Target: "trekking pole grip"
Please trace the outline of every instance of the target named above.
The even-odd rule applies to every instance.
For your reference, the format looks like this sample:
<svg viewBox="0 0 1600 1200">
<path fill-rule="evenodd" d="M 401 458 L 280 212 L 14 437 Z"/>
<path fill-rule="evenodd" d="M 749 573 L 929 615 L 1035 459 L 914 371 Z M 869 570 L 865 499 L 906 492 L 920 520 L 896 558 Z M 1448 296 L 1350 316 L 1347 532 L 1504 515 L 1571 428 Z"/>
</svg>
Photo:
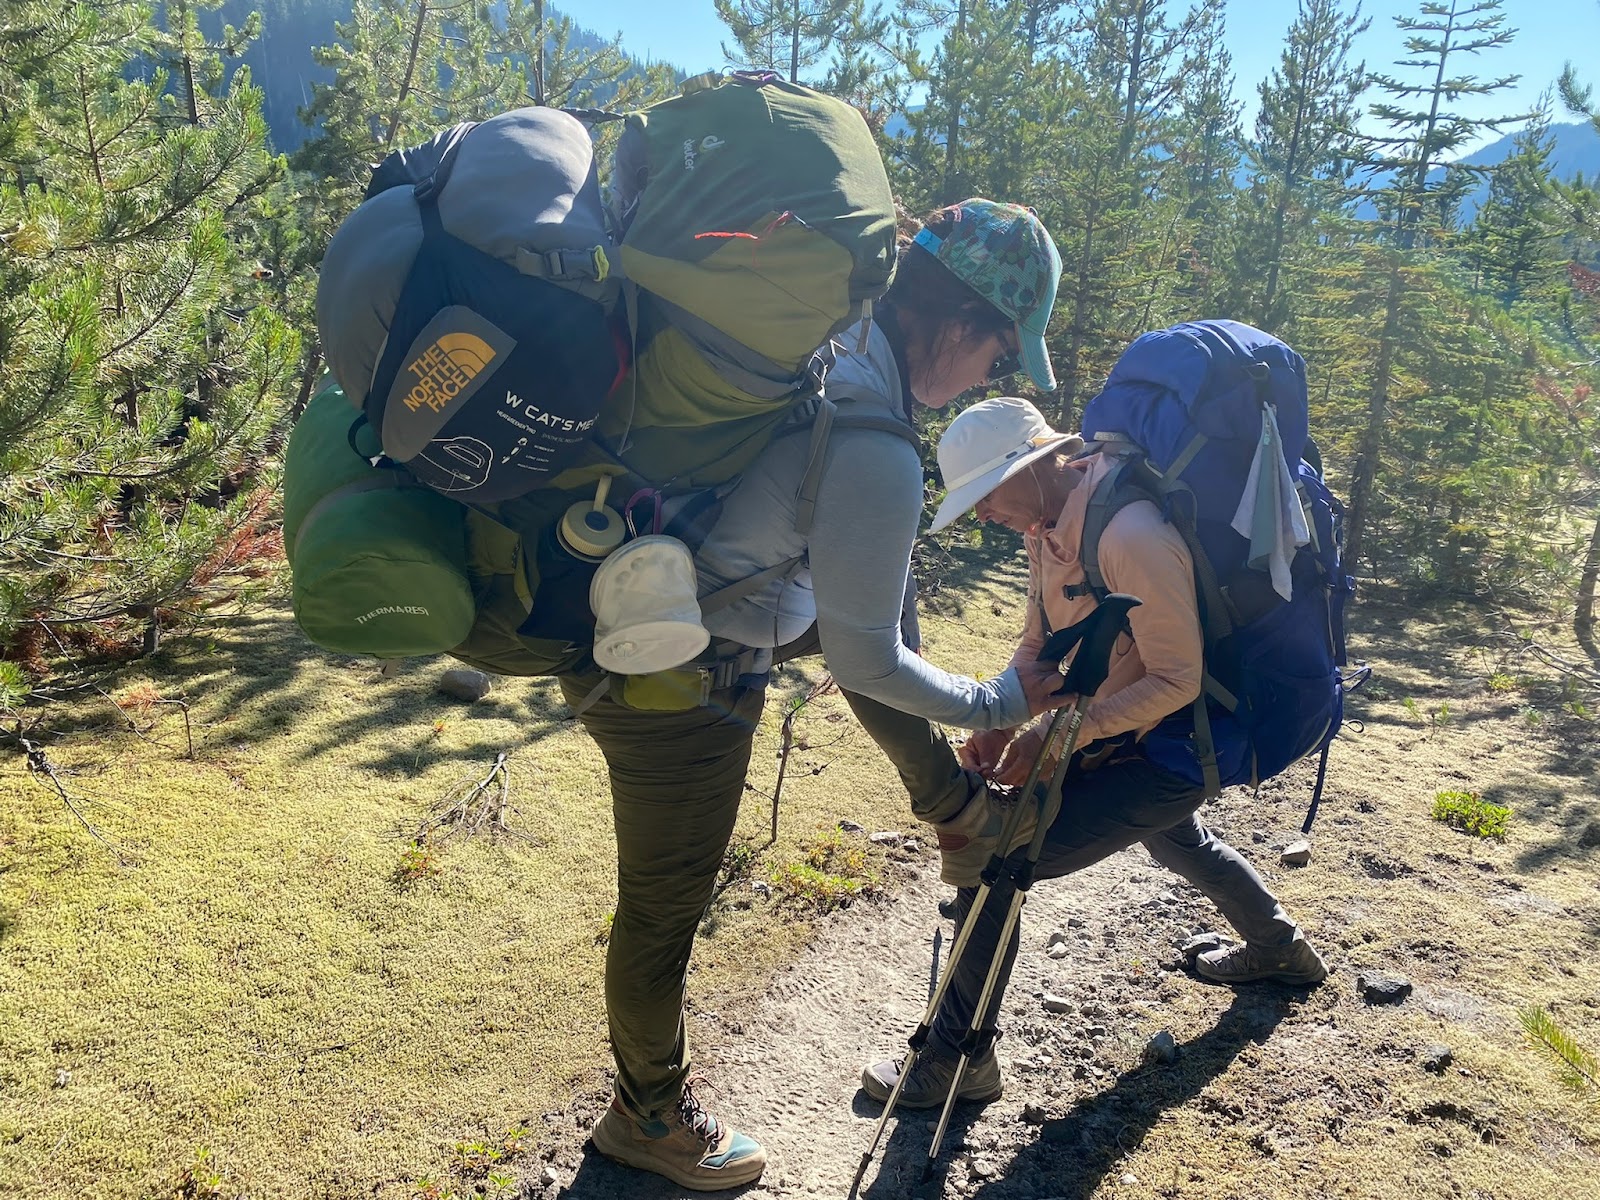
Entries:
<svg viewBox="0 0 1600 1200">
<path fill-rule="evenodd" d="M 1114 593 L 1105 597 L 1090 614 L 1071 626 L 1050 635 L 1037 657 L 1039 662 L 1060 661 L 1077 648 L 1069 665 L 1063 669 L 1063 685 L 1053 695 L 1074 694 L 1083 699 L 1093 696 L 1104 682 L 1109 672 L 1109 662 L 1117 637 L 1126 630 L 1129 610 L 1142 604 L 1140 600 L 1128 594 Z"/>
</svg>

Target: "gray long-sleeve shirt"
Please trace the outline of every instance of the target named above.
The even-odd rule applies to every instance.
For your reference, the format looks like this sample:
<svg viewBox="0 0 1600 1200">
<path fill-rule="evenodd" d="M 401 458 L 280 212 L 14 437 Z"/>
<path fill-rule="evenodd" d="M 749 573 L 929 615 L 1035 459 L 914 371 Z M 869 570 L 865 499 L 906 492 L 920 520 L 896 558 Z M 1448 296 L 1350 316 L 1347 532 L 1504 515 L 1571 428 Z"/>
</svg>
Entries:
<svg viewBox="0 0 1600 1200">
<path fill-rule="evenodd" d="M 930 720 L 974 729 L 1011 728 L 1028 720 L 1028 705 L 1014 669 L 986 682 L 948 673 L 923 660 L 902 643 L 900 620 L 911 552 L 921 514 L 923 468 L 911 442 L 887 431 L 836 426 L 830 435 L 810 535 L 803 538 L 795 528 L 797 497 L 811 443 L 808 431 L 777 437 L 744 475 L 695 559 L 701 596 L 797 555 L 808 555 L 808 563 L 787 582 L 777 580 L 704 619 L 711 634 L 757 648 L 777 647 L 798 638 L 815 621 L 828 668 L 841 687 Z M 840 416 L 859 413 L 903 419 L 901 383 L 886 336 L 873 325 L 864 353 L 854 353 L 860 329 L 842 335 L 845 346 L 828 378 L 828 394 L 838 399 Z"/>
</svg>

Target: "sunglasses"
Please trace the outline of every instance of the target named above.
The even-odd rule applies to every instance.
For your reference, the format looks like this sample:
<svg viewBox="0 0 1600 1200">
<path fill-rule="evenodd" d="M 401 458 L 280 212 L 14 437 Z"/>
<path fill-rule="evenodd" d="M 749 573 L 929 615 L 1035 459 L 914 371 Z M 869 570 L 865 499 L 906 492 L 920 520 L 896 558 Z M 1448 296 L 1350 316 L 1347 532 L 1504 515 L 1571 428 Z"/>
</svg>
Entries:
<svg viewBox="0 0 1600 1200">
<path fill-rule="evenodd" d="M 1005 338 L 1002 354 L 993 361 L 987 377 L 987 382 L 998 382 L 1018 372 L 1021 368 L 1020 347 L 1013 348 L 1010 334 Z"/>
</svg>

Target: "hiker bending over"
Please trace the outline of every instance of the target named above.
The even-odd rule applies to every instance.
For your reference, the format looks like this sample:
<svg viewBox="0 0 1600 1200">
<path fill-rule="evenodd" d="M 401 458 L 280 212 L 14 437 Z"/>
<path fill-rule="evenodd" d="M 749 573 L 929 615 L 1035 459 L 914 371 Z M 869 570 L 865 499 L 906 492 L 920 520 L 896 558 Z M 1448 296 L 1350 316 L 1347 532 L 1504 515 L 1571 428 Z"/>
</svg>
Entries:
<svg viewBox="0 0 1600 1200">
<path fill-rule="evenodd" d="M 797 512 L 814 442 L 804 429 L 773 439 L 733 492 L 695 560 L 701 597 L 791 559 L 803 563 L 703 619 L 713 639 L 736 650 L 741 671 L 689 711 L 649 711 L 614 701 L 594 672 L 561 677 L 564 696 L 582 715 L 608 763 L 618 850 L 618 899 L 607 955 L 606 998 L 616 1073 L 614 1101 L 592 1130 L 596 1147 L 608 1156 L 700 1190 L 751 1182 L 766 1164 L 761 1145 L 707 1112 L 688 1085 L 690 1066 L 684 1023 L 684 993 L 691 948 L 733 830 L 771 665 L 818 650 L 874 738 L 890 752 L 925 819 L 952 818 L 986 790 L 980 776 L 962 769 L 929 720 L 975 729 L 1014 728 L 1049 707 L 1058 678 L 1029 660 L 985 682 L 947 673 L 920 658 L 901 636 L 910 556 L 923 508 L 923 471 L 911 425 L 915 404 L 940 408 L 964 392 L 1022 368 L 1044 390 L 1055 386 L 1043 340 L 1058 282 L 1059 257 L 1041 222 L 1027 209 L 974 198 L 936 214 L 902 249 L 896 280 L 869 320 L 842 335 L 826 389 L 839 414 L 827 442 L 808 523 Z"/>
<path fill-rule="evenodd" d="M 1065 779 L 1061 811 L 1045 837 L 1037 878 L 1062 877 L 1137 842 L 1211 900 L 1244 939 L 1240 946 L 1201 953 L 1195 965 L 1202 976 L 1225 984 L 1267 979 L 1310 986 L 1326 977 L 1324 964 L 1248 862 L 1196 819 L 1205 787 L 1148 760 L 1139 741 L 1164 718 L 1187 708 L 1200 693 L 1203 669 L 1202 640 L 1190 550 L 1154 503 L 1140 499 L 1115 513 L 1099 541 L 1099 560 L 1107 589 L 1142 599 L 1112 653 L 1108 677 L 1087 707 L 1076 752 Z M 1036 408 L 1022 399 L 1001 398 L 978 403 L 955 417 L 938 445 L 939 466 L 949 489 L 933 525 L 936 531 L 974 507 L 978 520 L 996 522 L 1024 535 L 1030 570 L 1026 625 L 1012 663 L 1034 662 L 1049 632 L 1071 626 L 1098 605 L 1079 559 L 1087 505 L 1095 485 L 1113 465 L 1111 449 L 1075 459 L 1065 450 L 1074 444 L 1050 429 Z M 918 1057 L 897 1103 L 912 1108 L 942 1105 L 1012 896 L 1012 879 L 1003 874 L 984 906 L 932 1027 L 929 1048 Z M 1007 795 L 987 788 L 957 815 L 936 824 L 944 881 L 957 886 L 957 921 L 964 921 L 974 901 L 981 871 L 996 848 Z M 960 748 L 960 762 L 998 781 L 1022 783 L 1041 748 L 1047 720 L 1026 726 L 977 732 Z M 960 1098 L 987 1102 L 1002 1095 L 1002 1079 L 992 1041 L 994 1024 L 1019 942 L 1015 926 L 983 1028 L 989 1035 L 960 1082 Z M 869 1096 L 886 1103 L 902 1064 L 887 1060 L 866 1067 L 861 1083 Z M 1021 856 L 1037 825 L 1037 809 L 1024 815 L 1012 849 Z"/>
</svg>

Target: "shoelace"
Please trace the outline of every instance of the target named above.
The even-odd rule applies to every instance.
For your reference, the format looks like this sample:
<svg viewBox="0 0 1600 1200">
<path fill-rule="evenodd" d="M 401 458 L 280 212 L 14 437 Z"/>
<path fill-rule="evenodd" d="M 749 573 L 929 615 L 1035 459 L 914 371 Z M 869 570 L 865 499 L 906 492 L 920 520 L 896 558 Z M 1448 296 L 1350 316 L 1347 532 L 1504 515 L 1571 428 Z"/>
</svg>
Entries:
<svg viewBox="0 0 1600 1200">
<path fill-rule="evenodd" d="M 693 1093 L 693 1084 L 706 1082 L 703 1077 L 696 1076 L 686 1082 L 679 1101 L 679 1114 L 683 1121 L 695 1134 L 709 1145 L 714 1145 L 720 1136 L 720 1128 L 715 1117 L 705 1110 Z"/>
</svg>

